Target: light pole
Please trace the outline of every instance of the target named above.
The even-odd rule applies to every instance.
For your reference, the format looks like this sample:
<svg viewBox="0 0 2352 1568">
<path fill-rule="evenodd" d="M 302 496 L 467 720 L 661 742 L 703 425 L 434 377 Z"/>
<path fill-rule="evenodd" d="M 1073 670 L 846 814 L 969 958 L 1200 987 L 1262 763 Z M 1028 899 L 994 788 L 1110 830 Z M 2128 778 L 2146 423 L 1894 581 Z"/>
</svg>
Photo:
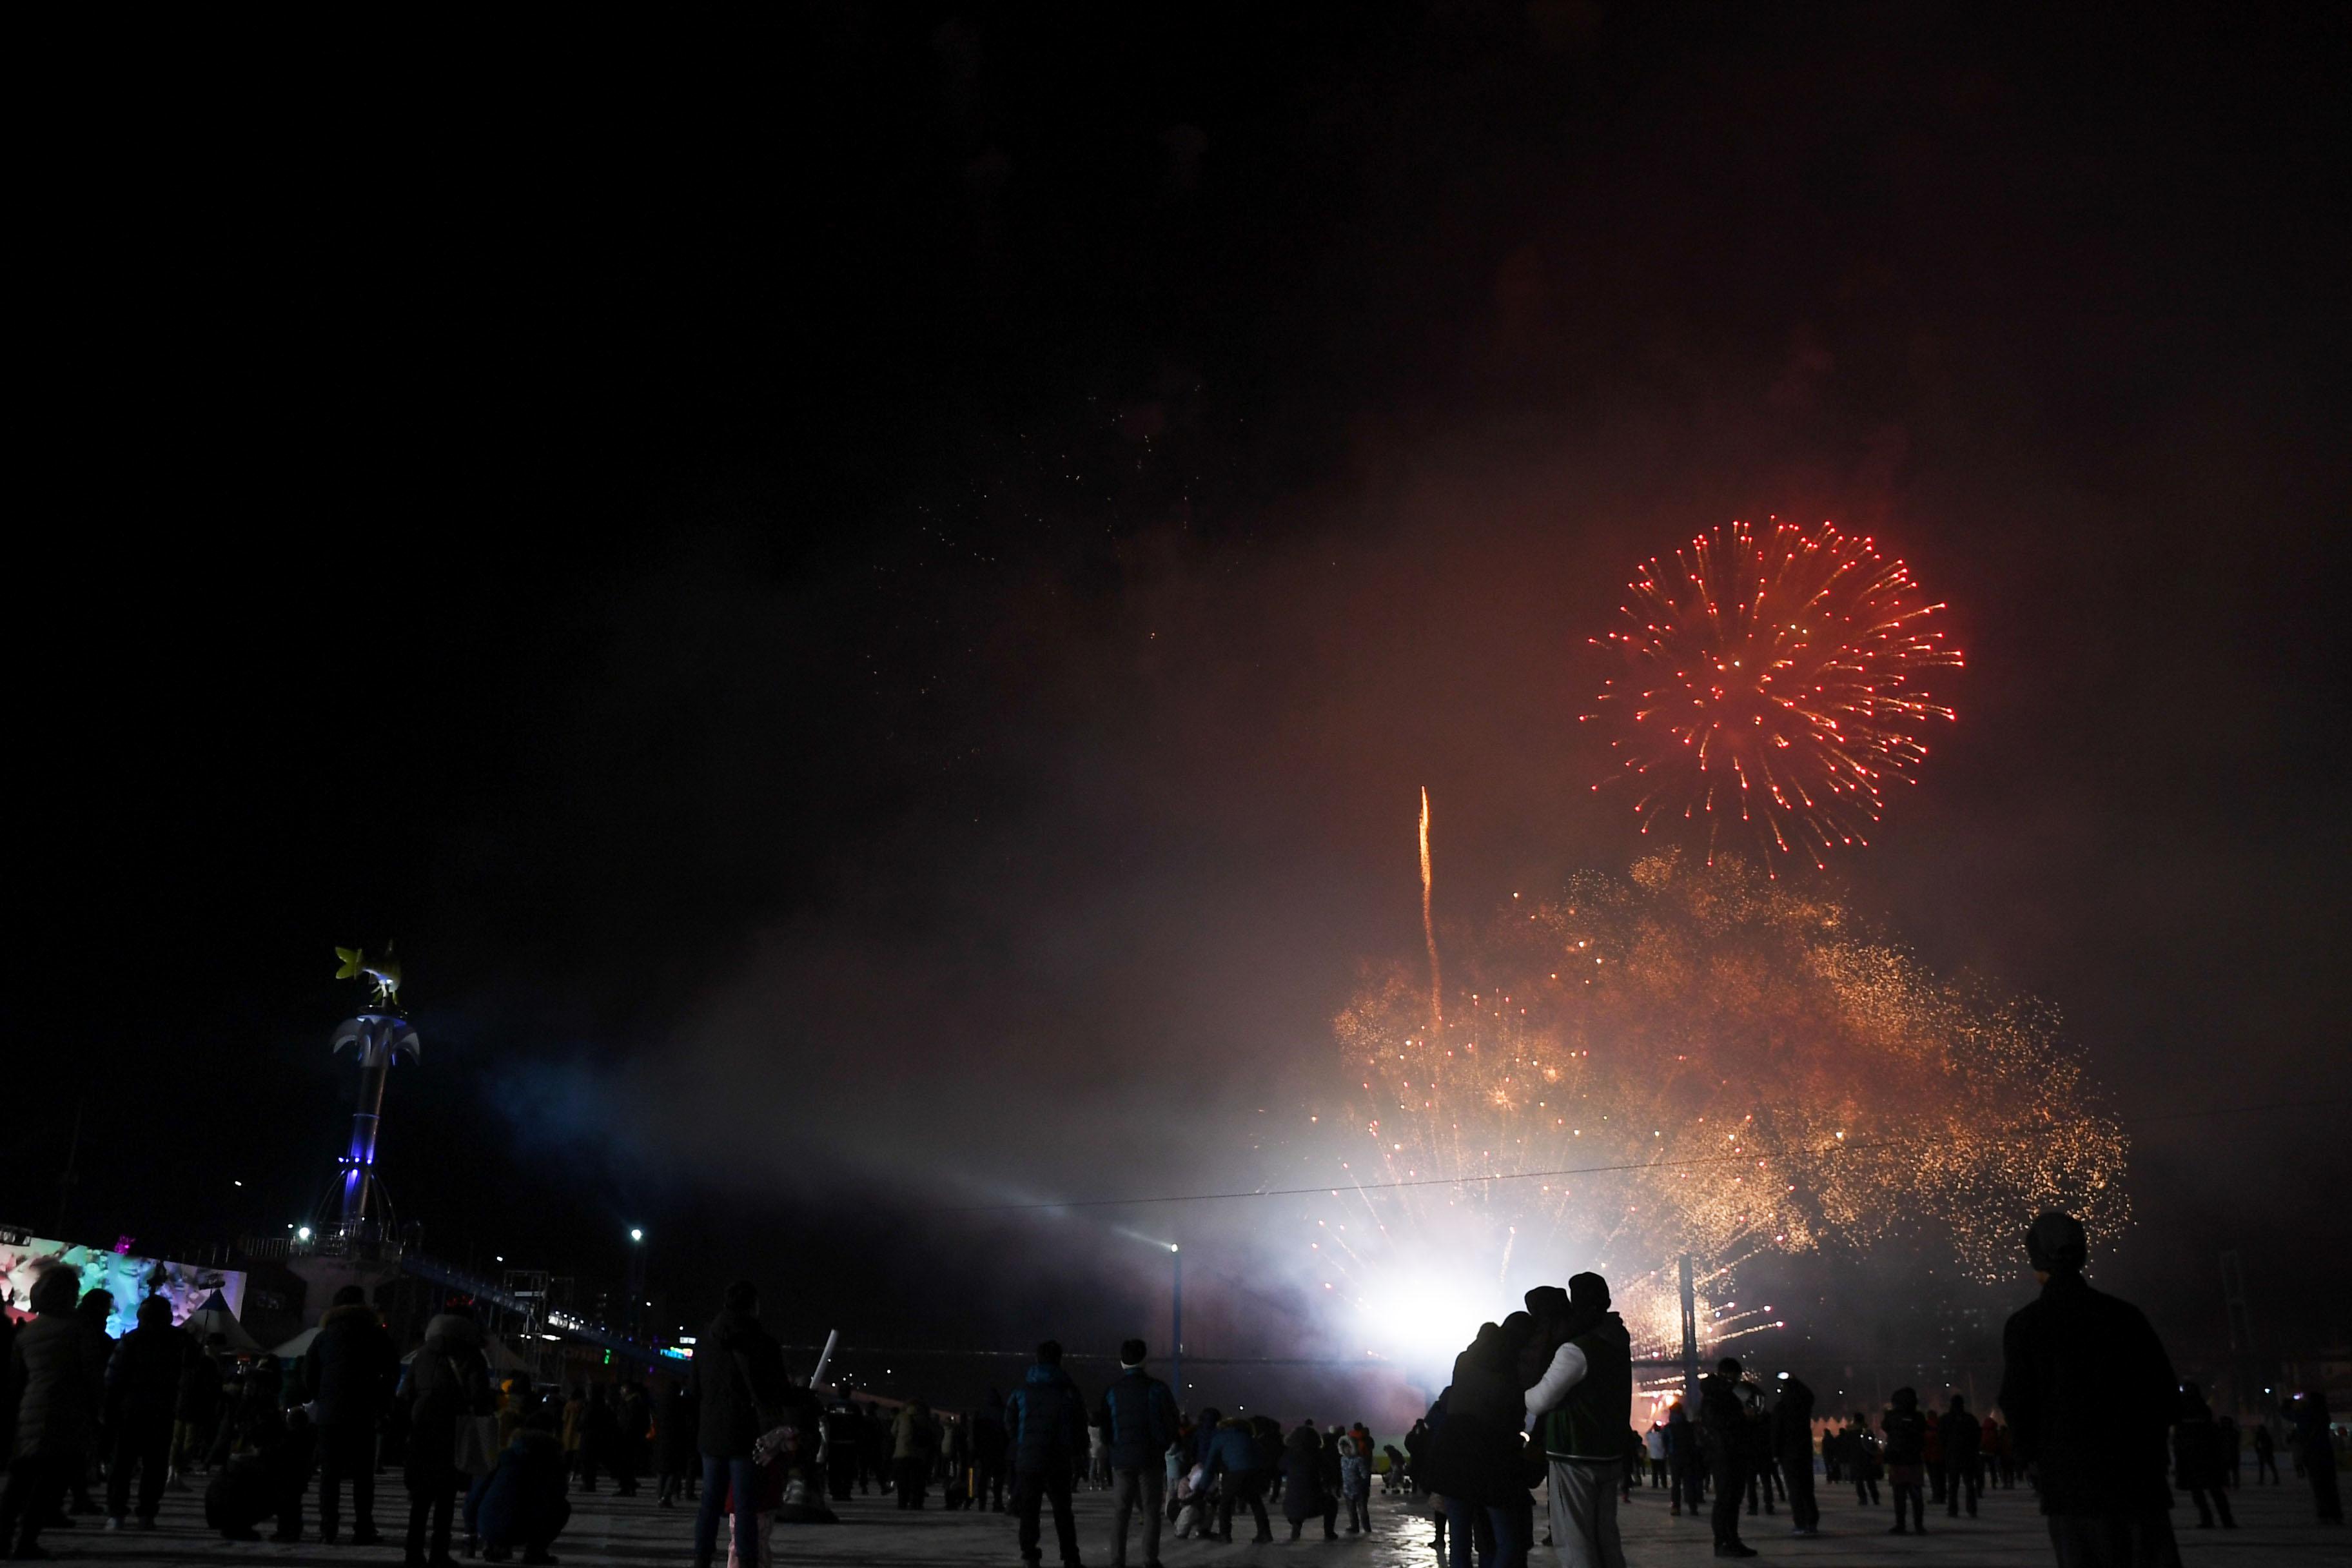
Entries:
<svg viewBox="0 0 2352 1568">
<path fill-rule="evenodd" d="M 1181 1368 L 1182 1356 L 1181 1319 L 1181 1252 L 1177 1244 L 1171 1243 L 1169 1248 L 1171 1258 L 1173 1281 L 1171 1323 L 1171 1374 L 1180 1414 L 1185 1402 Z"/>
<path fill-rule="evenodd" d="M 629 1333 L 632 1340 L 643 1340 L 642 1322 L 646 1280 L 645 1233 L 642 1227 L 632 1226 L 628 1233 L 631 1245 L 628 1268 Z"/>
</svg>

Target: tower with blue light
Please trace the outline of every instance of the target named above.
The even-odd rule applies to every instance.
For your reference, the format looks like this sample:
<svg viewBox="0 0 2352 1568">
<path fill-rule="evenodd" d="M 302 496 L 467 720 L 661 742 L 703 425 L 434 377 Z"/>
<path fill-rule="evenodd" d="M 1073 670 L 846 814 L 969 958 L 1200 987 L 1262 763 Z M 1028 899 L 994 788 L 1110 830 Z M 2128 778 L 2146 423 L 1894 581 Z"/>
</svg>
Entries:
<svg viewBox="0 0 2352 1568">
<path fill-rule="evenodd" d="M 400 967 L 388 944 L 383 960 L 369 961 L 361 950 L 338 948 L 338 979 L 362 979 L 369 985 L 373 1007 L 344 1021 L 334 1035 L 333 1051 L 352 1047 L 362 1073 L 347 1153 L 339 1161 L 340 1213 L 334 1227 L 344 1240 L 380 1240 L 393 1229 L 390 1201 L 374 1169 L 386 1077 L 394 1056 L 405 1055 L 412 1062 L 422 1060 L 419 1034 L 402 1015 L 399 1005 Z"/>
</svg>

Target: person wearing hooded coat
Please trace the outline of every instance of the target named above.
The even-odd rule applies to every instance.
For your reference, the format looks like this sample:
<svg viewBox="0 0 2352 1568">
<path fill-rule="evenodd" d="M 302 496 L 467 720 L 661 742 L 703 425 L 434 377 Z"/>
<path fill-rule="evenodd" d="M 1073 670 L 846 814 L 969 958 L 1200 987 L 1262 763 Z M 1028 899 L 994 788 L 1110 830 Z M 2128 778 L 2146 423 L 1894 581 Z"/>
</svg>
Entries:
<svg viewBox="0 0 2352 1568">
<path fill-rule="evenodd" d="M 557 1426 L 560 1412 L 544 1401 L 534 1401 L 502 1452 L 482 1496 L 478 1515 L 487 1561 L 503 1562 L 520 1546 L 523 1564 L 552 1563 L 550 1548 L 570 1519 L 571 1506 L 566 1496 L 568 1468 Z"/>
<path fill-rule="evenodd" d="M 730 1498 L 756 1499 L 761 1492 L 761 1478 L 753 1456 L 759 1438 L 779 1424 L 791 1388 L 779 1344 L 759 1321 L 759 1293 L 751 1280 L 736 1280 L 727 1288 L 719 1312 L 701 1337 L 691 1365 L 699 1409 L 698 1443 L 703 1460 L 703 1493 L 696 1517 L 695 1568 L 709 1568 L 715 1557 L 720 1510 Z M 756 1509 L 740 1506 L 733 1510 L 735 1553 L 747 1565 L 761 1561 Z"/>
<path fill-rule="evenodd" d="M 1337 1539 L 1333 1525 L 1336 1510 L 1327 1513 L 1321 1482 L 1323 1440 L 1311 1420 L 1292 1430 L 1285 1438 L 1280 1463 L 1283 1483 L 1282 1509 L 1290 1527 L 1290 1541 L 1299 1541 L 1305 1523 L 1319 1515 L 1325 1517 L 1325 1540 Z"/>
<path fill-rule="evenodd" d="M 123 1529 L 130 1504 L 131 1482 L 135 1470 L 140 1479 L 137 1518 L 142 1529 L 153 1526 L 165 1486 L 180 1383 L 188 1360 L 196 1353 L 192 1337 L 173 1324 L 170 1301 L 152 1295 L 139 1304 L 136 1327 L 118 1343 L 105 1373 L 105 1405 L 113 1443 L 108 1478 L 108 1522 L 110 1529 Z"/>
<path fill-rule="evenodd" d="M 1629 1332 L 1612 1305 L 1607 1279 L 1592 1272 L 1572 1276 L 1565 1296 L 1553 1288 L 1539 1302 L 1551 1309 L 1550 1336 L 1559 1342 L 1547 1366 L 1525 1395 L 1525 1409 L 1548 1460 L 1551 1535 L 1559 1568 L 1624 1568 L 1616 1513 L 1626 1474 L 1626 1427 L 1633 1393 Z M 1529 1292 L 1529 1308 L 1539 1305 L 1538 1292 Z"/>
<path fill-rule="evenodd" d="M 1023 1384 L 1006 1400 L 1005 1423 L 1013 1471 L 1012 1508 L 1018 1519 L 1017 1540 L 1021 1559 L 1034 1568 L 1042 1561 L 1040 1507 L 1050 1500 L 1061 1561 L 1068 1568 L 1076 1568 L 1081 1560 L 1071 1504 L 1076 1459 L 1088 1450 L 1088 1427 L 1084 1400 L 1061 1366 L 1062 1346 L 1050 1339 L 1037 1345 L 1035 1363 L 1028 1370 Z"/>
<path fill-rule="evenodd" d="M 460 1475 L 457 1466 L 457 1433 L 460 1421 L 490 1415 L 493 1404 L 490 1375 L 478 1326 L 468 1308 L 456 1304 L 429 1320 L 424 1343 L 410 1366 L 411 1416 L 404 1471 L 411 1503 L 404 1557 L 410 1564 L 425 1563 L 429 1521 L 431 1563 L 450 1563 L 449 1544 Z"/>
<path fill-rule="evenodd" d="M 1526 1385 L 1519 1379 L 1517 1363 L 1534 1328 L 1527 1313 L 1515 1313 L 1512 1328 L 1488 1321 L 1455 1361 L 1452 1384 L 1443 1395 L 1444 1420 L 1433 1423 L 1424 1469 L 1447 1517 L 1449 1568 L 1471 1568 L 1480 1519 L 1495 1532 L 1491 1561 L 1506 1568 L 1523 1563 L 1529 1542 L 1521 1536 L 1528 1496 L 1523 1426 Z"/>
<path fill-rule="evenodd" d="M 322 1541 L 334 1544 L 340 1529 L 341 1488 L 348 1479 L 352 1502 L 352 1544 L 367 1545 L 379 1539 L 373 1515 L 377 1430 L 401 1376 L 398 1352 L 359 1285 L 340 1288 L 304 1357 L 305 1381 L 313 1401 L 320 1457 L 319 1514 Z"/>
<path fill-rule="evenodd" d="M 2184 1384 L 2172 1433 L 2175 1482 L 2179 1489 L 2189 1492 L 2200 1514 L 2200 1528 L 2212 1529 L 2217 1508 L 2223 1529 L 2237 1528 L 2227 1493 L 2226 1453 L 2222 1436 L 2199 1384 Z"/>
<path fill-rule="evenodd" d="M 1808 1385 L 1793 1375 L 1784 1373 L 1772 1414 L 1772 1440 L 1779 1458 L 1792 1521 L 1791 1536 L 1810 1539 L 1817 1535 L 1820 1515 L 1814 1488 L 1812 1423 L 1815 1396 Z"/>
<path fill-rule="evenodd" d="M 77 1317 L 78 1277 L 72 1268 L 55 1264 L 43 1270 L 28 1294 L 34 1319 L 18 1326 L 9 1349 L 5 1390 L 0 1396 L 15 1414 L 14 1447 L 5 1492 L 0 1494 L 0 1545 L 19 1558 L 47 1555 L 37 1542 L 41 1528 L 58 1513 L 60 1499 L 89 1461 L 103 1386 L 104 1363 L 96 1357 L 85 1324 Z"/>
<path fill-rule="evenodd" d="M 2177 1568 L 2179 1554 L 2168 1515 L 2166 1442 L 2179 1396 L 2169 1356 L 2138 1309 L 2093 1288 L 2082 1278 L 2088 1241 L 2079 1220 L 2053 1210 L 2035 1218 L 2024 1239 L 2029 1261 L 2042 1286 L 2039 1297 L 2010 1317 L 2003 1332 L 2004 1369 L 1999 1405 L 2010 1420 L 2017 1457 L 2034 1474 L 2060 1568 Z"/>
</svg>

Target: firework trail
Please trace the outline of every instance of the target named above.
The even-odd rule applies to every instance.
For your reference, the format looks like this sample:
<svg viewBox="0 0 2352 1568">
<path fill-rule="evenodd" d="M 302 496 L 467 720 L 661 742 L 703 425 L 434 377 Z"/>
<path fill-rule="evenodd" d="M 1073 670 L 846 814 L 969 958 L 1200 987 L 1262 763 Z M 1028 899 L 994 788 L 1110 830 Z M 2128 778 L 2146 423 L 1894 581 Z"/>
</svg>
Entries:
<svg viewBox="0 0 2352 1568">
<path fill-rule="evenodd" d="M 1711 858 L 1736 815 L 1738 832 L 1780 855 L 1801 851 L 1821 867 L 1832 847 L 1859 845 L 1884 811 L 1883 783 L 1915 769 L 1927 754 L 1921 732 L 1927 719 L 1956 717 L 1925 689 L 1927 671 L 1962 667 L 1964 655 L 1927 624 L 1945 606 L 1926 602 L 1904 563 L 1882 561 L 1871 539 L 1845 534 L 1827 521 L 1809 531 L 1773 518 L 1760 540 L 1744 521 L 1698 536 L 1666 566 L 1654 557 L 1637 571 L 1621 627 L 1591 642 L 1618 649 L 1626 673 L 1605 682 L 1591 719 L 1614 721 L 1613 736 L 1645 835 L 1662 816 L 1704 826 Z"/>
<path fill-rule="evenodd" d="M 1425 786 L 1421 789 L 1421 808 L 1419 821 L 1419 845 L 1422 887 L 1422 909 L 1430 973 L 1430 1007 L 1431 1027 L 1433 1036 L 1443 1031 L 1442 982 L 1438 949 L 1434 934 L 1433 907 L 1433 863 L 1430 835 L 1431 816 L 1428 793 Z"/>
</svg>

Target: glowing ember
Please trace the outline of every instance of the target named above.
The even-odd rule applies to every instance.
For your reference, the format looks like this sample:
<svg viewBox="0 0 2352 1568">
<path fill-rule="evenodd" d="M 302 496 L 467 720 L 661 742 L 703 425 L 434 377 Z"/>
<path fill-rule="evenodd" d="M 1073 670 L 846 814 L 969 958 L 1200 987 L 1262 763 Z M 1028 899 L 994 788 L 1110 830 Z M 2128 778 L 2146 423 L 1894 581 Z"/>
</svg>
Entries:
<svg viewBox="0 0 2352 1568">
<path fill-rule="evenodd" d="M 1638 863 L 1630 879 L 1580 877 L 1559 900 L 1509 903 L 1481 941 L 1453 952 L 1457 983 L 1444 1038 L 1432 1032 L 1419 975 L 1402 963 L 1369 981 L 1334 1021 L 1352 1101 L 1322 1120 L 1350 1131 L 1334 1159 L 1337 1200 L 1315 1216 L 1321 1257 L 1376 1332 L 1406 1345 L 1442 1279 L 1447 1322 L 1424 1331 L 1458 1348 L 1475 1326 L 1452 1300 L 1466 1285 L 1496 1317 L 1525 1289 L 1591 1267 L 1611 1275 L 1635 1335 L 1658 1353 L 1679 1339 L 1672 1261 L 1692 1251 L 1719 1293 L 1738 1263 L 1760 1252 L 1864 1247 L 1896 1233 L 1941 1235 L 1968 1270 L 1989 1279 L 2013 1266 L 2017 1237 L 2039 1206 L 2067 1206 L 2097 1234 L 2113 1234 L 2129 1216 L 2122 1179 L 2127 1143 L 2044 1006 L 1931 975 L 1906 953 L 1869 936 L 1834 900 L 1769 879 L 1734 858 L 1707 868 L 1670 854 Z M 1716 1342 L 1780 1326 L 1769 1310 L 1705 1317 Z"/>
<path fill-rule="evenodd" d="M 1933 700 L 1922 682 L 1927 670 L 1960 668 L 1964 656 L 1927 623 L 1944 606 L 1927 603 L 1902 562 L 1884 563 L 1869 539 L 1847 535 L 1827 521 L 1810 531 L 1773 519 L 1760 541 L 1743 521 L 1699 536 L 1665 568 L 1654 557 L 1632 583 L 1622 627 L 1593 641 L 1621 649 L 1628 671 L 1604 683 L 1594 718 L 1611 720 L 1644 834 L 1663 816 L 1705 826 L 1710 858 L 1729 829 L 1783 853 L 1803 852 L 1818 865 L 1832 847 L 1859 844 L 1883 811 L 1882 783 L 1916 767 L 1927 754 L 1921 732 L 1928 718 L 1954 719 L 1954 710 Z"/>
</svg>

